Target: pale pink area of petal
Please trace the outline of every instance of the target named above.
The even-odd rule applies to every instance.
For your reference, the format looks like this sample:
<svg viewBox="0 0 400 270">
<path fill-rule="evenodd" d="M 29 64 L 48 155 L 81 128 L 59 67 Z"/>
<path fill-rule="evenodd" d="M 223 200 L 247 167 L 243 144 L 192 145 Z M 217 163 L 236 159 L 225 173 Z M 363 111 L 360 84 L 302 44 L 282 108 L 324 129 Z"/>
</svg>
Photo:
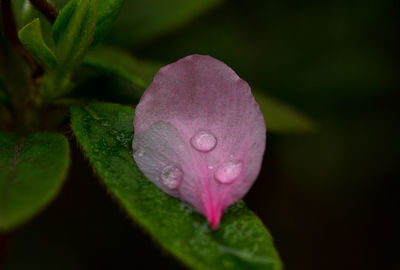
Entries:
<svg viewBox="0 0 400 270">
<path fill-rule="evenodd" d="M 225 208 L 243 197 L 256 179 L 260 169 L 266 141 L 266 130 L 263 117 L 247 83 L 238 77 L 235 72 L 222 62 L 208 56 L 192 55 L 164 67 L 157 73 L 152 83 L 145 92 L 136 108 L 134 123 L 135 135 L 133 144 L 135 160 L 143 173 L 160 188 L 167 193 L 191 204 L 209 220 L 212 228 L 216 229 Z M 166 169 L 171 181 L 163 181 L 161 175 L 166 166 L 173 166 Z M 166 185 L 171 182 L 175 185 Z"/>
</svg>

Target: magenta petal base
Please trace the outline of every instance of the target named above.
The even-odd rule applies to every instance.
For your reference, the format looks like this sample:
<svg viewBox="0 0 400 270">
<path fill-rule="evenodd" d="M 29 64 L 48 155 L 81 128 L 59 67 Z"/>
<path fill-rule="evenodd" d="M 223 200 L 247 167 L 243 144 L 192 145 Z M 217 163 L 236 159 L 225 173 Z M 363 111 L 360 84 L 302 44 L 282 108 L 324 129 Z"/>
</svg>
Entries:
<svg viewBox="0 0 400 270">
<path fill-rule="evenodd" d="M 160 69 L 153 81 L 143 95 L 136 109 L 134 124 L 133 156 L 138 166 L 147 178 L 165 192 L 192 205 L 208 219 L 212 228 L 217 229 L 224 209 L 240 199 L 247 193 L 260 171 L 266 140 L 266 129 L 263 117 L 247 83 L 238 77 L 235 72 L 223 63 L 209 56 L 191 55 Z"/>
</svg>

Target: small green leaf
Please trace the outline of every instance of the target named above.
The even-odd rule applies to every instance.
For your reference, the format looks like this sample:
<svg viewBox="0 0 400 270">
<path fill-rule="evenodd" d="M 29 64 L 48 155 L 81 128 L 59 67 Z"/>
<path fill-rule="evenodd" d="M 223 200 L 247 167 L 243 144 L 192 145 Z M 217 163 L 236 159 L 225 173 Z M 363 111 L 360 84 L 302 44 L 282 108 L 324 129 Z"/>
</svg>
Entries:
<svg viewBox="0 0 400 270">
<path fill-rule="evenodd" d="M 97 13 L 97 0 L 72 0 L 66 4 L 59 14 L 52 28 L 52 33 L 55 49 L 55 53 L 57 60 L 57 66 L 48 72 L 46 72 L 41 85 L 40 92 L 43 98 L 49 100 L 59 97 L 69 92 L 73 87 L 71 80 L 72 72 L 80 63 L 89 48 L 92 41 L 96 25 Z"/>
<path fill-rule="evenodd" d="M 128 0 L 126 3 L 122 12 L 115 25 L 115 31 L 110 33 L 110 39 L 115 43 L 122 44 L 129 46 L 140 44 L 153 38 L 177 28 L 192 21 L 196 18 L 223 2 L 223 0 L 171 0 L 167 1 L 163 0 Z"/>
<path fill-rule="evenodd" d="M 57 194 L 66 176 L 69 163 L 69 152 L 68 143 L 65 137 L 59 134 L 41 133 L 37 133 L 25 138 L 19 138 L 13 134 L 0 132 L 0 231 L 7 231 L 17 226 L 31 218 L 47 205 Z"/>
<path fill-rule="evenodd" d="M 143 176 L 133 161 L 131 144 L 133 135 L 133 128 L 132 123 L 134 115 L 133 109 L 127 106 L 103 103 L 95 103 L 82 107 L 71 107 L 72 127 L 78 141 L 94 167 L 97 173 L 103 180 L 108 189 L 115 197 L 133 220 L 149 232 L 152 237 L 166 250 L 171 253 L 185 264 L 194 269 L 266 269 L 277 270 L 281 269 L 281 263 L 278 255 L 274 248 L 272 238 L 260 220 L 252 212 L 248 210 L 243 202 L 239 202 L 228 209 L 221 220 L 220 228 L 216 231 L 210 230 L 208 223 L 204 218 L 191 207 L 164 193 Z"/>
<path fill-rule="evenodd" d="M 22 16 L 20 22 L 19 21 L 20 28 L 21 28 L 29 23 L 35 19 L 39 18 L 40 22 L 40 27 L 43 38 L 43 39 L 47 45 L 51 50 L 54 48 L 54 42 L 52 38 L 52 24 L 41 11 L 34 7 L 28 0 L 24 0 L 25 4 L 21 8 L 22 12 Z"/>
<path fill-rule="evenodd" d="M 69 70 L 78 65 L 87 51 L 92 41 L 96 26 L 97 14 L 97 0 L 72 0 L 62 9 L 53 26 L 52 33 L 55 46 L 55 54 L 60 65 Z"/>
<path fill-rule="evenodd" d="M 57 60 L 53 52 L 52 52 L 44 41 L 39 18 L 36 18 L 21 29 L 18 33 L 19 38 L 23 44 L 29 51 L 39 62 L 52 68 L 56 66 Z"/>
<path fill-rule="evenodd" d="M 92 47 L 96 46 L 108 33 L 111 27 L 118 16 L 121 8 L 125 1 L 126 0 L 98 0 L 98 11 L 96 28 L 91 46 Z"/>
<path fill-rule="evenodd" d="M 252 92 L 255 98 L 259 105 L 264 117 L 268 131 L 279 133 L 303 133 L 314 132 L 316 129 L 315 123 L 302 113 L 293 108 L 293 107 L 265 94 L 261 91 L 252 89 Z"/>
<path fill-rule="evenodd" d="M 95 47 L 108 33 L 114 22 L 117 19 L 121 9 L 124 4 L 125 0 L 98 0 L 97 19 L 96 28 L 91 46 L 91 48 Z M 52 0 L 52 1 L 56 8 L 60 9 L 68 4 L 68 0 Z M 131 0 L 127 2 L 131 2 Z"/>
</svg>

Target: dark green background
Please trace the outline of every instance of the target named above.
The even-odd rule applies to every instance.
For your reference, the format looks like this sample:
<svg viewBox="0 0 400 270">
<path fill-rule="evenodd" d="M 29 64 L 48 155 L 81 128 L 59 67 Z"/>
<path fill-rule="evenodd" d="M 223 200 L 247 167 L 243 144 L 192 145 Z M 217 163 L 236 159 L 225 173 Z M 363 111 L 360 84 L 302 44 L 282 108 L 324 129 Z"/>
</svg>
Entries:
<svg viewBox="0 0 400 270">
<path fill-rule="evenodd" d="M 400 129 L 398 117 L 399 107 L 399 30 L 395 25 L 400 9 L 399 1 L 382 0 L 352 1 L 296 1 L 228 0 L 189 23 L 144 42 L 130 40 L 128 19 L 132 11 L 123 7 L 121 18 L 108 38 L 107 43 L 127 48 L 138 58 L 170 62 L 193 53 L 207 54 L 224 61 L 251 85 L 295 106 L 315 120 L 319 128 L 314 134 L 296 135 L 268 134 L 266 155 L 260 177 L 245 199 L 249 207 L 258 214 L 274 236 L 276 246 L 287 270 L 388 269 L 400 269 L 398 258 L 399 224 L 397 220 L 399 202 L 399 144 Z M 158 249 L 139 228 L 134 227 L 93 176 L 87 163 L 74 145 L 72 169 L 64 189 L 56 202 L 18 233 L 7 237 L 8 251 L 7 269 L 148 269 L 159 267 L 166 269 L 178 269 L 176 262 Z M 105 77 L 92 80 L 87 86 L 97 99 L 110 99 L 108 92 L 116 84 Z"/>
</svg>

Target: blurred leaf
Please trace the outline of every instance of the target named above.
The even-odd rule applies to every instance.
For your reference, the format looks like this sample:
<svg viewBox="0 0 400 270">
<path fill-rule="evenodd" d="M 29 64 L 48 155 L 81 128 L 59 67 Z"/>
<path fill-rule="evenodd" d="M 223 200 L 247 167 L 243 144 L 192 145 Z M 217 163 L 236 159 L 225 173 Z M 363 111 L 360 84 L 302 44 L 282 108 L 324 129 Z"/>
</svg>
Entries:
<svg viewBox="0 0 400 270">
<path fill-rule="evenodd" d="M 31 218 L 49 203 L 57 194 L 66 176 L 69 163 L 69 152 L 68 143 L 65 137 L 59 134 L 41 133 L 37 133 L 25 138 L 18 138 L 16 135 L 8 133 L 0 133 L 0 231 L 4 231 L 9 230 Z"/>
<path fill-rule="evenodd" d="M 82 107 L 72 107 L 72 128 L 78 141 L 94 167 L 97 173 L 103 180 L 109 190 L 126 210 L 131 218 L 150 233 L 158 243 L 188 266 L 194 269 L 267 269 L 276 270 L 281 269 L 281 262 L 274 248 L 271 236 L 258 218 L 250 211 L 246 207 L 242 201 L 230 207 L 223 216 L 219 230 L 215 231 L 210 230 L 208 222 L 190 206 L 164 193 L 143 176 L 133 161 L 131 144 L 133 136 L 133 123 L 134 111 L 130 107 L 107 103 L 95 103 Z"/>
<path fill-rule="evenodd" d="M 110 39 L 118 44 L 131 45 L 137 45 L 166 32 L 173 30 L 195 19 L 195 18 L 223 2 L 223 0 L 171 0 L 167 1 L 163 0 L 128 0 L 125 5 L 123 11 L 115 25 L 115 30 L 110 35 Z"/>
<path fill-rule="evenodd" d="M 128 81 L 134 85 L 138 86 L 143 90 L 138 93 L 139 98 L 141 96 L 142 92 L 151 82 L 155 74 L 162 65 L 158 63 L 153 63 L 142 61 L 136 59 L 128 53 L 112 47 L 100 46 L 93 50 L 89 51 L 82 63 L 83 66 L 88 67 L 95 68 L 124 79 Z"/>
<path fill-rule="evenodd" d="M 127 53 L 120 50 L 109 47 L 102 46 L 88 53 L 84 59 L 83 66 L 96 68 L 122 78 L 135 85 L 140 86 L 131 90 L 135 98 L 140 98 L 144 90 L 151 82 L 155 74 L 163 65 L 159 63 L 153 63 L 137 60 Z M 276 99 L 264 94 L 262 91 L 252 90 L 255 97 L 260 106 L 266 122 L 268 131 L 280 133 L 300 133 L 315 131 L 315 125 L 310 119 L 290 106 Z"/>
<path fill-rule="evenodd" d="M 61 10 L 53 26 L 52 33 L 55 46 L 55 53 L 60 64 L 66 67 L 72 67 L 78 65 L 91 44 L 95 30 L 97 14 L 97 0 L 72 0 Z"/>
<path fill-rule="evenodd" d="M 397 65 L 396 57 L 390 57 L 387 48 L 388 41 L 392 36 L 394 24 L 388 16 L 388 8 L 387 4 L 366 6 L 362 1 L 309 1 L 306 8 L 302 5 L 289 5 L 284 1 L 251 1 L 251 4 L 243 5 L 243 1 L 228 1 L 222 7 L 203 18 L 197 23 L 192 24 L 178 33 L 140 49 L 141 55 L 147 55 L 154 59 L 173 59 L 193 53 L 210 54 L 226 61 L 231 67 L 240 67 L 240 74 L 248 80 L 266 88 L 270 94 L 303 106 L 322 114 L 321 108 L 335 108 L 344 101 L 349 104 L 350 99 L 356 103 L 361 98 L 370 98 L 385 89 L 391 89 L 398 77 L 398 71 L 393 67 Z M 371 31 L 371 27 L 381 31 Z"/>
<path fill-rule="evenodd" d="M 264 117 L 268 131 L 279 133 L 304 133 L 316 131 L 316 127 L 313 121 L 306 116 L 289 105 L 282 102 L 265 94 L 261 91 L 252 89 L 252 92 L 255 98 L 259 105 Z"/>
<path fill-rule="evenodd" d="M 18 33 L 19 38 L 23 44 L 36 59 L 41 63 L 46 65 L 50 67 L 55 67 L 57 60 L 53 52 L 49 48 L 45 42 L 42 33 L 39 18 L 36 18 L 21 29 Z"/>
<path fill-rule="evenodd" d="M 97 22 L 96 27 L 93 39 L 91 46 L 92 47 L 96 46 L 108 33 L 111 27 L 118 16 L 121 8 L 125 1 L 126 0 L 98 0 Z"/>
</svg>

